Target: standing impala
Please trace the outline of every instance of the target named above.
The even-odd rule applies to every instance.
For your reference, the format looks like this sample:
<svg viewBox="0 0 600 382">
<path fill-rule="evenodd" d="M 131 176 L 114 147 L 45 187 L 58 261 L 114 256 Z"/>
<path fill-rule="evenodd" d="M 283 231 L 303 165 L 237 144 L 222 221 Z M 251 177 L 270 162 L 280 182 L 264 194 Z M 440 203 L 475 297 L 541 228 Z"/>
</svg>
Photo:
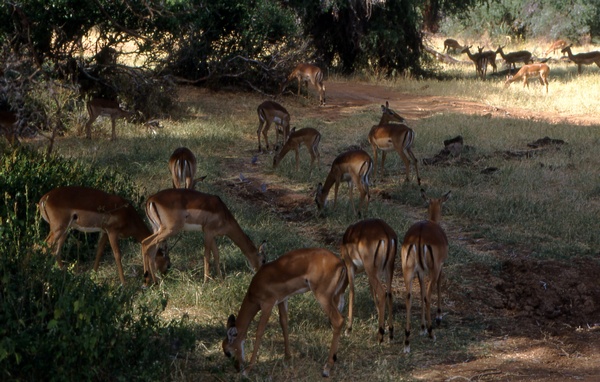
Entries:
<svg viewBox="0 0 600 382">
<path fill-rule="evenodd" d="M 538 77 L 542 86 L 546 85 L 546 94 L 548 91 L 548 77 L 550 70 L 547 64 L 542 63 L 540 64 L 533 64 L 525 65 L 513 76 L 507 76 L 505 83 L 505 87 L 507 87 L 513 82 L 523 79 L 523 87 L 529 87 L 528 80 L 529 78 Z"/>
<path fill-rule="evenodd" d="M 561 39 L 557 39 L 559 40 L 554 41 L 544 53 L 544 56 L 548 55 L 551 51 L 555 55 L 557 50 L 561 50 L 567 46 L 568 45 L 566 41 Z"/>
<path fill-rule="evenodd" d="M 354 297 L 354 278 L 356 273 L 365 272 L 368 278 L 372 295 L 378 314 L 379 323 L 378 336 L 379 343 L 383 342 L 385 313 L 386 305 L 388 310 L 388 320 L 389 340 L 393 340 L 393 308 L 392 281 L 394 270 L 394 265 L 398 243 L 396 232 L 386 223 L 380 219 L 367 219 L 354 224 L 348 227 L 343 237 L 341 248 L 341 255 L 348 271 L 349 293 L 349 300 L 348 323 L 346 333 L 350 334 L 352 330 Z"/>
<path fill-rule="evenodd" d="M 226 235 L 239 247 L 250 263 L 254 271 L 258 270 L 262 264 L 264 259 L 263 255 L 264 245 L 258 249 L 247 235 L 242 230 L 232 213 L 218 196 L 208 194 L 189 189 L 177 189 L 173 188 L 163 190 L 149 197 L 146 203 L 146 213 L 154 229 L 154 233 L 141 242 L 144 255 L 144 267 L 146 282 L 148 284 L 150 276 L 155 284 L 156 282 L 154 271 L 152 264 L 149 260 L 155 257 L 158 243 L 162 242 L 182 231 L 202 231 L 204 235 L 204 283 L 209 280 L 209 265 L 211 252 L 214 257 L 214 264 L 219 278 L 222 278 L 219 262 L 219 253 L 215 237 Z"/>
<path fill-rule="evenodd" d="M 359 213 L 366 198 L 366 209 L 367 211 L 370 197 L 369 190 L 369 176 L 373 167 L 373 163 L 371 158 L 364 150 L 358 149 L 344 152 L 336 157 L 333 162 L 329 173 L 323 186 L 320 182 L 317 186 L 315 201 L 319 210 L 322 210 L 326 205 L 328 195 L 332 186 L 334 186 L 334 209 L 336 205 L 339 185 L 342 181 L 348 182 L 350 203 L 356 215 L 356 211 L 353 200 L 353 185 L 356 185 L 360 194 L 359 207 Z"/>
<path fill-rule="evenodd" d="M 153 234 L 129 202 L 117 195 L 109 194 L 93 188 L 69 186 L 55 188 L 40 198 L 38 205 L 42 217 L 50 226 L 50 232 L 45 241 L 52 247 L 59 266 L 63 267 L 60 253 L 70 227 L 83 232 L 101 232 L 94 265 L 96 272 L 107 241 L 109 241 L 114 255 L 121 283 L 125 284 L 118 239 L 132 237 L 138 242 Z M 170 259 L 161 249 L 155 257 L 155 265 L 164 275 L 170 266 Z"/>
<path fill-rule="evenodd" d="M 272 262 L 266 264 L 253 276 L 237 316 L 231 315 L 227 322 L 227 336 L 222 343 L 223 351 L 227 357 L 233 356 L 236 369 L 246 375 L 256 363 L 259 346 L 273 308 L 277 305 L 279 312 L 279 319 L 284 339 L 285 358 L 291 358 L 288 336 L 288 297 L 311 291 L 328 317 L 333 329 L 333 335 L 327 362 L 323 367 L 322 376 L 328 377 L 336 359 L 344 318 L 340 312 L 343 308 L 344 294 L 347 285 L 346 268 L 341 260 L 329 250 L 318 248 L 304 248 L 288 252 Z M 248 333 L 248 328 L 259 311 L 263 311 L 257 326 L 252 356 L 248 366 L 244 371 L 244 343 Z"/>
<path fill-rule="evenodd" d="M 112 130 L 111 140 L 115 140 L 116 136 L 115 127 L 116 119 L 129 118 L 136 114 L 133 112 L 127 111 L 122 109 L 117 101 L 113 100 L 98 98 L 93 98 L 92 100 L 88 101 L 86 105 L 89 116 L 88 120 L 85 125 L 87 139 L 91 139 L 91 127 L 95 120 L 100 116 L 107 116 L 111 118 Z"/>
<path fill-rule="evenodd" d="M 269 149 L 268 132 L 270 127 L 274 122 L 276 129 L 276 145 L 279 139 L 279 135 L 283 134 L 283 142 L 285 142 L 288 138 L 290 130 L 290 115 L 284 107 L 276 102 L 272 101 L 265 101 L 259 105 L 257 109 L 257 113 L 259 118 L 259 125 L 257 130 L 258 142 L 258 151 L 262 152 L 261 140 L 260 136 L 262 131 L 266 144 L 266 148 Z"/>
<path fill-rule="evenodd" d="M 419 281 L 421 292 L 421 305 L 422 309 L 421 320 L 421 329 L 423 334 L 428 333 L 429 337 L 435 340 L 431 320 L 431 297 L 433 288 L 437 286 L 438 304 L 436 319 L 436 323 L 440 323 L 442 318 L 441 311 L 441 296 L 442 266 L 448 255 L 448 241 L 445 233 L 440 225 L 442 204 L 450 198 L 450 191 L 438 199 L 430 199 L 426 196 L 425 191 L 421 190 L 422 197 L 428 204 L 428 211 L 429 219 L 413 224 L 405 234 L 401 250 L 402 270 L 407 291 L 406 300 L 406 320 L 404 353 L 410 352 L 410 318 L 412 299 L 412 283 L 416 274 Z M 425 292 L 424 274 L 429 274 L 429 281 Z"/>
<path fill-rule="evenodd" d="M 173 188 L 183 188 L 194 189 L 196 183 L 205 178 L 194 179 L 197 168 L 196 158 L 192 151 L 185 147 L 176 148 L 169 159 L 168 166 L 172 176 Z"/>
<path fill-rule="evenodd" d="M 479 47 L 478 45 L 478 52 L 485 61 L 486 67 L 484 68 L 484 72 L 487 73 L 487 67 L 488 63 L 491 67 L 492 65 L 493 73 L 497 72 L 496 58 L 498 52 L 490 50 L 486 51 L 483 51 L 484 47 Z"/>
<path fill-rule="evenodd" d="M 308 90 L 308 81 L 318 90 L 319 96 L 320 106 L 325 106 L 325 87 L 323 83 L 323 73 L 320 68 L 314 65 L 303 63 L 296 66 L 284 82 L 282 82 L 280 86 L 279 94 L 282 94 L 288 84 L 297 78 L 298 84 L 298 96 L 300 96 L 300 90 L 303 82 Z"/>
<path fill-rule="evenodd" d="M 479 53 L 472 54 L 470 51 L 471 46 L 465 46 L 461 52 L 462 53 L 466 53 L 471 61 L 474 63 L 476 70 L 476 75 L 484 80 L 485 76 L 484 69 L 488 68 L 487 67 L 487 59 Z"/>
<path fill-rule="evenodd" d="M 512 67 L 516 70 L 516 62 L 522 62 L 526 64 L 533 62 L 532 57 L 532 53 L 526 50 L 511 52 L 505 55 L 503 51 L 504 46 L 499 46 L 496 52 L 500 54 L 507 64 L 509 68 L 509 75 Z"/>
<path fill-rule="evenodd" d="M 369 132 L 368 139 L 372 147 L 373 151 L 375 167 L 375 177 L 377 174 L 377 167 L 378 151 L 382 150 L 381 167 L 381 173 L 383 177 L 384 167 L 387 151 L 395 150 L 400 156 L 405 165 L 406 171 L 406 181 L 410 181 L 410 167 L 411 159 L 414 164 L 418 184 L 420 185 L 420 176 L 419 176 L 417 160 L 412 150 L 415 135 L 414 131 L 405 124 L 405 119 L 389 108 L 389 104 L 387 101 L 385 106 L 381 105 L 382 117 L 378 125 L 374 125 Z M 390 121 L 396 121 L 400 124 L 391 124 Z"/>
<path fill-rule="evenodd" d="M 303 128 L 297 131 L 293 127 L 287 140 L 281 149 L 276 154 L 273 159 L 273 167 L 276 168 L 281 161 L 287 154 L 290 150 L 294 150 L 295 154 L 296 167 L 296 171 L 298 171 L 299 165 L 299 147 L 303 144 L 306 146 L 311 156 L 311 160 L 310 169 L 312 169 L 316 158 L 318 162 L 318 166 L 320 166 L 320 154 L 318 148 L 319 142 L 320 144 L 321 135 L 315 128 Z"/>
<path fill-rule="evenodd" d="M 576 54 L 573 54 L 571 50 L 571 45 L 569 45 L 562 49 L 560 53 L 567 53 L 569 59 L 573 62 L 578 65 L 578 74 L 581 74 L 582 69 L 582 65 L 589 65 L 595 63 L 600 68 L 600 51 L 595 51 Z"/>
</svg>

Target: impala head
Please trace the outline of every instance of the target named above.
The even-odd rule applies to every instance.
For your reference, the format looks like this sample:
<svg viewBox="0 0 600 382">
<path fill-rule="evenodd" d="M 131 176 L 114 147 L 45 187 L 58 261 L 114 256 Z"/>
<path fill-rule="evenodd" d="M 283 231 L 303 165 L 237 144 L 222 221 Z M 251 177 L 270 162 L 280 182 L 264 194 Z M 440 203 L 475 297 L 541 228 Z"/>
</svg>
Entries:
<svg viewBox="0 0 600 382">
<path fill-rule="evenodd" d="M 169 257 L 167 242 L 163 241 L 158 245 L 158 249 L 155 256 L 154 263 L 156 268 L 163 276 L 167 274 L 171 266 L 170 255 Z M 149 272 L 147 270 L 144 274 L 144 287 L 150 286 L 152 283 L 152 278 Z M 143 245 L 142 250 L 143 255 L 145 257 Z"/>
<path fill-rule="evenodd" d="M 280 154 L 287 142 L 287 141 L 285 142 L 284 142 L 282 146 L 276 145 L 274 151 L 275 154 L 273 160 L 273 168 L 277 168 L 282 158 Z M 289 141 L 291 139 L 291 135 L 295 133 L 296 129 L 296 127 L 294 127 L 290 129 L 287 139 Z"/>
<path fill-rule="evenodd" d="M 513 75 L 507 75 L 506 78 L 505 82 L 504 87 L 508 87 L 511 83 L 513 79 Z"/>
<path fill-rule="evenodd" d="M 386 102 L 385 106 L 381 104 L 382 117 L 380 123 L 381 124 L 385 124 L 391 121 L 395 121 L 401 123 L 405 123 L 406 121 L 403 117 L 398 114 L 393 110 L 389 108 L 389 104 L 386 100 Z"/>
<path fill-rule="evenodd" d="M 445 194 L 440 198 L 434 199 L 427 197 L 426 193 L 425 193 L 424 189 L 421 189 L 421 195 L 424 200 L 428 203 L 428 208 L 429 220 L 435 222 L 439 222 L 441 219 L 441 213 L 442 205 L 450 198 L 451 190 Z"/>
<path fill-rule="evenodd" d="M 461 51 L 461 53 L 467 53 L 470 49 L 473 46 L 465 46 Z"/>
<path fill-rule="evenodd" d="M 244 341 L 237 341 L 238 333 L 236 326 L 236 319 L 233 314 L 228 317 L 227 323 L 227 334 L 226 338 L 222 341 L 222 348 L 225 355 L 229 358 L 233 357 L 233 361 L 236 369 L 239 372 L 242 368 L 244 360 Z"/>
<path fill-rule="evenodd" d="M 570 51 L 570 49 L 572 45 L 573 44 L 570 44 L 568 45 L 562 49 L 561 48 L 561 53 L 563 54 L 568 52 L 569 49 Z"/>
</svg>

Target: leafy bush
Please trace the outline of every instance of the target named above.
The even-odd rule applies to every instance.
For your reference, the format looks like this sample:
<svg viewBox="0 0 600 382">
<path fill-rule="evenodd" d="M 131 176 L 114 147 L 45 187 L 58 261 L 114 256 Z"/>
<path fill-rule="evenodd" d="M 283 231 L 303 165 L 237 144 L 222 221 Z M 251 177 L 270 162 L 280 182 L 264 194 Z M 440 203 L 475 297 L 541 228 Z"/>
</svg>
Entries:
<svg viewBox="0 0 600 382">
<path fill-rule="evenodd" d="M 19 150 L 3 157 L 0 166 L 0 188 L 5 192 L 0 196 L 2 208 L 0 214 L 0 321 L 0 380 L 165 380 L 169 372 L 171 345 L 191 336 L 182 334 L 186 327 L 182 321 L 166 323 L 159 317 L 167 302 L 167 298 L 140 295 L 137 289 L 95 284 L 87 275 L 58 269 L 52 257 L 44 253 L 43 237 L 36 222 L 36 202 L 44 191 L 61 184 L 109 185 L 132 196 L 136 196 L 134 187 L 116 174 L 93 169 L 79 163 L 56 158 L 44 159 L 32 151 Z"/>
</svg>

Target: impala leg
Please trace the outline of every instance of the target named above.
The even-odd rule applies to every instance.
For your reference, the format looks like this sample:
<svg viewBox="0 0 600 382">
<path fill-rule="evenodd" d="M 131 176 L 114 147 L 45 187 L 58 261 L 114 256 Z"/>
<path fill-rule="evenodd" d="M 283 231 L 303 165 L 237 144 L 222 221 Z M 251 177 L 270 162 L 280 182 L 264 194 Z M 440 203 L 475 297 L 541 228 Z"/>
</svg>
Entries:
<svg viewBox="0 0 600 382">
<path fill-rule="evenodd" d="M 412 292 L 413 270 L 403 270 L 403 272 L 407 272 L 404 275 L 406 289 L 407 289 L 405 302 L 406 306 L 406 322 L 405 331 L 404 352 L 409 354 L 410 350 L 410 328 L 411 316 L 412 296 Z M 405 267 L 403 263 L 403 269 Z"/>
<path fill-rule="evenodd" d="M 337 197 L 340 181 L 336 180 L 335 184 L 334 185 L 334 205 L 333 207 L 335 210 L 337 202 Z"/>
<path fill-rule="evenodd" d="M 377 177 L 377 169 L 378 155 L 378 151 L 377 147 L 373 144 L 372 143 L 373 152 L 375 172 L 374 176 Z"/>
<path fill-rule="evenodd" d="M 258 151 L 260 152 L 262 151 L 261 142 L 261 132 L 263 129 L 264 121 L 259 118 L 259 125 L 257 130 L 258 144 Z"/>
<path fill-rule="evenodd" d="M 272 311 L 273 305 L 268 305 L 266 306 L 261 306 L 262 313 L 257 326 L 254 347 L 249 365 L 245 372 L 250 370 L 254 365 L 256 361 L 261 341 Z"/>
<path fill-rule="evenodd" d="M 436 318 L 435 320 L 438 327 L 441 323 L 443 317 L 442 316 L 441 305 L 442 307 L 441 292 L 441 286 L 443 279 L 444 276 L 442 271 L 440 271 L 439 275 L 436 282 L 437 286 L 438 301 L 436 314 Z"/>
<path fill-rule="evenodd" d="M 410 160 L 405 153 L 403 149 L 401 149 L 397 151 L 405 165 L 405 169 L 406 177 L 405 179 L 407 183 L 408 182 L 410 181 Z"/>
<path fill-rule="evenodd" d="M 429 299 L 426 293 L 427 289 L 426 288 L 423 272 L 419 270 L 417 273 L 417 278 L 418 278 L 421 295 L 420 294 L 421 300 L 421 335 L 427 334 L 426 333 L 427 328 L 426 323 L 426 312 L 429 308 Z"/>
<path fill-rule="evenodd" d="M 291 353 L 289 347 L 289 342 L 288 319 L 288 312 L 287 299 L 278 304 L 279 314 L 279 320 L 283 335 L 284 339 L 284 353 L 285 359 L 291 359 Z"/>
<path fill-rule="evenodd" d="M 144 271 L 144 280 L 145 278 L 144 286 L 148 286 L 150 276 L 155 285 L 157 281 L 155 274 L 155 262 L 156 256 L 160 243 L 164 241 L 165 243 L 168 238 L 180 231 L 182 227 L 173 227 L 169 229 L 160 229 L 156 232 L 143 240 L 141 241 L 142 248 Z"/>
<path fill-rule="evenodd" d="M 88 120 L 85 125 L 86 135 L 86 139 L 91 139 L 91 127 L 93 123 L 94 123 L 98 116 L 96 115 L 92 116 L 91 114 Z"/>
<path fill-rule="evenodd" d="M 418 161 L 413 152 L 411 148 L 409 147 L 407 150 L 407 151 L 411 158 L 414 164 L 415 170 L 417 177 L 418 186 L 419 185 L 421 185 L 421 181 L 418 169 Z"/>
<path fill-rule="evenodd" d="M 111 247 L 113 251 L 118 272 L 122 285 L 125 285 L 125 281 L 123 269 L 122 264 L 122 258 L 120 250 L 118 243 L 118 233 L 111 233 L 107 235 L 110 242 Z"/>
<path fill-rule="evenodd" d="M 106 244 L 108 240 L 108 234 L 104 231 L 100 233 L 100 235 L 99 240 L 97 248 L 96 256 L 94 264 L 94 270 L 96 273 L 99 267 L 99 263 L 105 248 Z"/>
<path fill-rule="evenodd" d="M 374 271 L 369 271 L 371 272 L 366 272 L 369 280 L 369 283 L 372 295 L 378 314 L 378 342 L 382 343 L 384 338 L 385 330 L 384 326 L 385 318 L 386 293 L 379 279 L 374 273 Z"/>
<path fill-rule="evenodd" d="M 271 125 L 271 121 L 269 121 L 267 120 L 263 129 L 262 132 L 266 145 L 266 149 L 268 150 L 269 148 L 268 131 Z M 277 135 L 276 133 L 276 137 L 277 139 Z"/>
<path fill-rule="evenodd" d="M 53 231 L 51 235 L 54 242 L 48 244 L 55 250 L 54 255 L 56 259 L 58 267 L 63 269 L 63 264 L 61 256 L 61 251 L 67 236 L 68 232 L 68 227 L 62 227 Z"/>
<path fill-rule="evenodd" d="M 346 336 L 350 335 L 352 331 L 353 321 L 354 297 L 355 292 L 354 287 L 355 269 L 352 263 L 349 259 L 345 261 L 346 263 L 348 281 L 349 293 L 348 321 L 346 330 L 345 332 Z M 343 258 L 346 259 L 346 257 L 342 255 Z"/>
<path fill-rule="evenodd" d="M 385 295 L 388 312 L 388 320 L 389 340 L 391 341 L 393 340 L 394 332 L 393 309 L 393 300 L 392 283 L 394 267 L 394 257 L 392 257 L 389 264 L 384 273 L 385 273 L 386 286 Z"/>
<path fill-rule="evenodd" d="M 342 292 L 337 295 L 332 295 L 326 291 L 322 292 L 318 291 L 314 291 L 315 297 L 328 317 L 332 326 L 333 331 L 332 342 L 330 348 L 328 359 L 323 368 L 322 375 L 324 377 L 329 377 L 331 369 L 337 359 L 337 352 L 339 345 L 339 341 L 344 321 L 342 314 L 338 310 L 340 299 L 343 294 Z"/>
<path fill-rule="evenodd" d="M 384 169 L 384 165 L 387 153 L 385 150 L 382 150 L 381 161 L 381 177 L 383 178 L 385 174 Z"/>
</svg>

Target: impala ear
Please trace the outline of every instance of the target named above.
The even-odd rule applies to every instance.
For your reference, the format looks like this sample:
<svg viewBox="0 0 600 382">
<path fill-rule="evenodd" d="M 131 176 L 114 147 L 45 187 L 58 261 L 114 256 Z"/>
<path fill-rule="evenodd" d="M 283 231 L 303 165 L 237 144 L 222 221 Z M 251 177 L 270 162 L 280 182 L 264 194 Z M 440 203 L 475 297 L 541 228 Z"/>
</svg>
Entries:
<svg viewBox="0 0 600 382">
<path fill-rule="evenodd" d="M 266 249 L 267 245 L 267 241 L 265 240 L 263 240 L 263 241 L 259 247 L 258 251 L 259 255 L 259 263 L 262 265 L 264 265 L 267 261 Z"/>
<path fill-rule="evenodd" d="M 451 195 L 451 191 L 448 191 L 447 193 L 443 195 L 442 200 L 442 202 L 446 202 L 450 197 Z"/>
</svg>

